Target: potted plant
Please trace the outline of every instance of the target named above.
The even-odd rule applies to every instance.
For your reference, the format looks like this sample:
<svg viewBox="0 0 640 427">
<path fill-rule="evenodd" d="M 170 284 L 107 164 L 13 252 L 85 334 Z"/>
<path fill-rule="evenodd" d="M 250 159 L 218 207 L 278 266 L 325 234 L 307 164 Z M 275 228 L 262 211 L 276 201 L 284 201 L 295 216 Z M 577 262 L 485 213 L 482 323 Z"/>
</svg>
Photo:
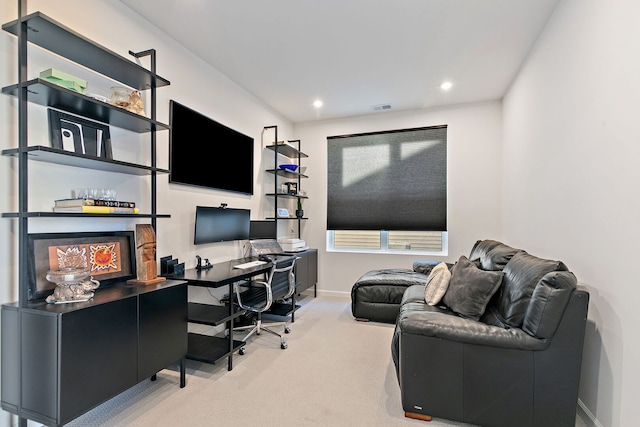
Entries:
<svg viewBox="0 0 640 427">
<path fill-rule="evenodd" d="M 301 218 L 304 216 L 304 212 L 302 208 L 302 203 L 300 198 L 298 198 L 297 204 L 297 208 L 295 212 L 297 218 Z"/>
</svg>

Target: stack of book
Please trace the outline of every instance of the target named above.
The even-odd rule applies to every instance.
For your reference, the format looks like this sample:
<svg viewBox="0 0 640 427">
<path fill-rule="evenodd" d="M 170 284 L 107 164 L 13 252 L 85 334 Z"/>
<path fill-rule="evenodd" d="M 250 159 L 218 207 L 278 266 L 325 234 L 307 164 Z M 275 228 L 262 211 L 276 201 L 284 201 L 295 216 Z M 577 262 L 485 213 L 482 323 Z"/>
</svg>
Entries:
<svg viewBox="0 0 640 427">
<path fill-rule="evenodd" d="M 139 211 L 134 202 L 81 198 L 76 198 L 74 199 L 63 199 L 55 200 L 53 210 L 55 212 L 87 213 L 106 214 L 138 214 Z"/>
</svg>

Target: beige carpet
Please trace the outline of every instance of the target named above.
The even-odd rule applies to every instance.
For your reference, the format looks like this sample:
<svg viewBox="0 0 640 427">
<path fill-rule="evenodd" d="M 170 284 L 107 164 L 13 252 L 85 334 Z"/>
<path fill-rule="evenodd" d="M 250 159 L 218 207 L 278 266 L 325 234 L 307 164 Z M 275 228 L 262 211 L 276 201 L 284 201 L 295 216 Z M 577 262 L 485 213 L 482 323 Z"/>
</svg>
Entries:
<svg viewBox="0 0 640 427">
<path fill-rule="evenodd" d="M 234 355 L 234 369 L 228 372 L 226 359 L 215 365 L 187 361 L 186 387 L 180 390 L 177 366 L 161 371 L 156 382 L 145 381 L 73 421 L 69 426 L 336 426 L 411 426 L 436 427 L 465 425 L 439 419 L 428 422 L 405 418 L 401 407 L 400 394 L 390 354 L 390 344 L 393 331 L 393 325 L 357 322 L 352 318 L 349 299 L 323 296 L 317 298 L 305 297 L 287 336 L 288 348 L 281 351 L 277 337 L 265 333 L 249 340 L 246 356 Z"/>
</svg>

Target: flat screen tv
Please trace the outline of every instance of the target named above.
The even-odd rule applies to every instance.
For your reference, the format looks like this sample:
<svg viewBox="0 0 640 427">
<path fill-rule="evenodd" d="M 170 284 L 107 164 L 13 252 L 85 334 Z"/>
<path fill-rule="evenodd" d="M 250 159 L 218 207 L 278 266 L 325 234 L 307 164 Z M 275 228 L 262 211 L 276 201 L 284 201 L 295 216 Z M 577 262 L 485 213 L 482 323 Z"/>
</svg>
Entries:
<svg viewBox="0 0 640 427">
<path fill-rule="evenodd" d="M 170 172 L 169 179 L 171 183 L 191 185 L 252 195 L 253 191 L 254 151 L 254 139 L 230 128 L 171 99 L 170 104 L 170 121 L 169 166 Z"/>
<path fill-rule="evenodd" d="M 250 233 L 250 210 L 246 209 L 240 209 L 217 207 L 196 206 L 196 210 L 194 240 L 195 245 L 220 242 L 240 240 L 248 240 Z"/>
</svg>

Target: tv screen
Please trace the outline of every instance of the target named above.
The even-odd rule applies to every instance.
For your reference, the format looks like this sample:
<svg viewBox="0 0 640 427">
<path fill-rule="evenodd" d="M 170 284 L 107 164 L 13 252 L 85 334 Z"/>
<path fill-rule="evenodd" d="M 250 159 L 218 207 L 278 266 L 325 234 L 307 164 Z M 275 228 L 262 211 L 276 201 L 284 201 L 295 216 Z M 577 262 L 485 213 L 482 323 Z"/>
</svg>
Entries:
<svg viewBox="0 0 640 427">
<path fill-rule="evenodd" d="M 248 240 L 250 232 L 250 210 L 246 209 L 239 209 L 216 207 L 197 206 L 196 210 L 194 240 L 194 245 L 210 243 L 239 240 Z"/>
<path fill-rule="evenodd" d="M 277 228 L 276 221 L 272 220 L 251 220 L 250 223 L 250 235 L 249 239 L 253 240 L 264 239 L 277 239 Z"/>
<path fill-rule="evenodd" d="M 254 139 L 225 126 L 171 99 L 170 104 L 170 123 L 169 166 L 170 172 L 169 181 L 173 183 L 191 185 L 253 195 L 254 145 Z"/>
</svg>

